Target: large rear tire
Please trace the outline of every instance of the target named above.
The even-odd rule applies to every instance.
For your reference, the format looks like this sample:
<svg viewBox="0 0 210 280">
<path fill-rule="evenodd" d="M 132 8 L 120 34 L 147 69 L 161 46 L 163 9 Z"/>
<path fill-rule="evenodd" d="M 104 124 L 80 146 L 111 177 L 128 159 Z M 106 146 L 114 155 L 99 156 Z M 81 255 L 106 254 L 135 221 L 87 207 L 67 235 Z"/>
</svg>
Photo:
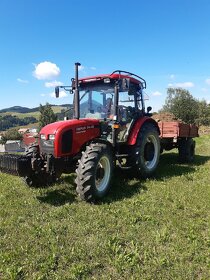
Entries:
<svg viewBox="0 0 210 280">
<path fill-rule="evenodd" d="M 159 134 L 157 129 L 153 124 L 147 123 L 141 128 L 137 139 L 136 150 L 136 165 L 134 166 L 134 170 L 138 176 L 142 178 L 146 178 L 151 177 L 156 169 L 159 162 L 160 150 L 160 143 Z"/>
<path fill-rule="evenodd" d="M 78 162 L 78 167 L 76 170 L 76 174 L 77 176 L 75 181 L 77 186 L 76 190 L 80 198 L 88 202 L 94 202 L 99 199 L 105 196 L 109 189 L 113 170 L 113 158 L 111 150 L 107 144 L 99 143 L 91 143 L 82 154 L 81 158 Z"/>
</svg>

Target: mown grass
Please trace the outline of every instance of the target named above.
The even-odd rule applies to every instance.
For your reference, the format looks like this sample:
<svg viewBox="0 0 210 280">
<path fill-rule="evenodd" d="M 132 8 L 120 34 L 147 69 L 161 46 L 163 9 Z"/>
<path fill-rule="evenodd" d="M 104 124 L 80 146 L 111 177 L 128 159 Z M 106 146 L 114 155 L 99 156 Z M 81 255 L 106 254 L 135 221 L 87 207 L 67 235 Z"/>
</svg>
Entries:
<svg viewBox="0 0 210 280">
<path fill-rule="evenodd" d="M 74 179 L 74 174 L 63 176 L 58 184 L 46 189 L 31 189 L 24 185 L 20 178 L 0 173 L 0 279 L 181 279 L 209 279 L 209 231 L 210 189 L 210 136 L 202 136 L 197 140 L 197 153 L 195 162 L 191 165 L 182 165 L 177 163 L 177 153 L 166 153 L 161 156 L 160 164 L 154 178 L 143 181 L 135 179 L 129 179 L 125 172 L 116 171 L 113 181 L 113 186 L 108 196 L 101 202 L 96 205 L 87 204 L 78 200 L 75 192 Z"/>
</svg>

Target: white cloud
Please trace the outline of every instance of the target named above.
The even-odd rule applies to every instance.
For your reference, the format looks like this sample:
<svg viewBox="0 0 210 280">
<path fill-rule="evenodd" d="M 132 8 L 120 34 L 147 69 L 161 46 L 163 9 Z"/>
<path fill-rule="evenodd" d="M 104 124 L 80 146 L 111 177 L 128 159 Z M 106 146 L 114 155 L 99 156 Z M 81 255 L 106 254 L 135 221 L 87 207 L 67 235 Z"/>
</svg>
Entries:
<svg viewBox="0 0 210 280">
<path fill-rule="evenodd" d="M 33 76 L 39 80 L 50 80 L 56 77 L 60 74 L 60 70 L 58 66 L 55 64 L 51 62 L 45 61 L 46 62 L 42 62 L 37 65 L 35 65 L 35 69 L 33 73 Z"/>
<path fill-rule="evenodd" d="M 190 82 L 185 82 L 181 83 L 177 83 L 171 84 L 171 83 L 167 85 L 170 87 L 175 87 L 186 88 L 190 88 L 194 87 L 194 83 Z"/>
<path fill-rule="evenodd" d="M 96 70 L 96 67 L 90 67 L 91 70 Z"/>
<path fill-rule="evenodd" d="M 63 98 L 67 97 L 67 93 L 63 90 L 59 92 L 59 98 Z M 50 93 L 50 95 L 51 97 L 56 98 L 55 93 L 56 92 L 54 92 Z"/>
<path fill-rule="evenodd" d="M 157 91 L 156 91 L 151 94 L 154 96 L 161 96 L 163 94 L 161 92 Z"/>
<path fill-rule="evenodd" d="M 54 80 L 56 81 L 49 82 L 45 82 L 45 87 L 49 88 L 53 88 L 57 86 L 62 86 L 63 84 L 64 83 Z"/>
<path fill-rule="evenodd" d="M 28 80 L 24 80 L 20 78 L 17 78 L 17 81 L 21 83 L 26 84 L 30 82 Z"/>
<path fill-rule="evenodd" d="M 173 79 L 171 80 L 175 79 L 175 75 L 173 74 L 171 74 L 170 77 L 170 79 Z"/>
<path fill-rule="evenodd" d="M 85 68 L 85 66 L 81 65 L 79 67 L 78 65 L 78 70 L 81 71 L 83 71 Z"/>
<path fill-rule="evenodd" d="M 210 78 L 208 78 L 207 80 L 206 78 L 206 82 L 205 80 L 206 84 L 210 85 Z"/>
</svg>

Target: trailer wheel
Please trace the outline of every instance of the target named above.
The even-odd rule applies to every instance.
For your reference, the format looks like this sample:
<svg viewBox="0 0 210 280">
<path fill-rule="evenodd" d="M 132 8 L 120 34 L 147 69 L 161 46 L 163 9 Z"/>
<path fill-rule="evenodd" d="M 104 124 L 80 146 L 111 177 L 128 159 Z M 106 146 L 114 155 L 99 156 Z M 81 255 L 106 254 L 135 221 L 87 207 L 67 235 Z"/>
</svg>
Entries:
<svg viewBox="0 0 210 280">
<path fill-rule="evenodd" d="M 108 191 L 110 187 L 110 181 L 112 176 L 113 166 L 113 158 L 111 150 L 106 144 L 100 143 L 91 143 L 82 154 L 81 158 L 78 162 L 78 167 L 76 170 L 76 174 L 77 176 L 75 182 L 77 186 L 76 190 L 80 198 L 88 202 L 92 202 L 105 196 Z"/>
<path fill-rule="evenodd" d="M 160 151 L 160 143 L 158 131 L 156 127 L 152 124 L 145 124 L 141 129 L 138 136 L 137 141 L 136 148 L 135 146 L 136 156 L 136 163 L 134 167 L 134 172 L 142 178 L 147 178 L 151 176 L 153 174 L 157 167 L 159 161 Z"/>
<path fill-rule="evenodd" d="M 189 163 L 194 161 L 195 151 L 195 141 L 191 138 L 184 138 L 180 140 L 178 148 L 179 153 L 179 157 L 178 159 L 180 163 Z"/>
</svg>

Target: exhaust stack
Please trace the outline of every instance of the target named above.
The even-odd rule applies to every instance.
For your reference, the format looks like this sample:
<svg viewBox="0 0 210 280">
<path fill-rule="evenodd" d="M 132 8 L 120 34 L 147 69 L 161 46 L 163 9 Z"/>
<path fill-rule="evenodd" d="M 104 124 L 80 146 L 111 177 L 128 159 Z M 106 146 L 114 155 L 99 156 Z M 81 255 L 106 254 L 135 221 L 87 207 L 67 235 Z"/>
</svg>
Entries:
<svg viewBox="0 0 210 280">
<path fill-rule="evenodd" d="M 78 77 L 78 71 L 79 67 L 81 64 L 77 62 L 76 64 L 75 62 L 75 95 L 74 99 L 75 105 L 75 118 L 78 119 L 80 118 L 80 108 L 79 103 L 80 99 L 79 92 Z"/>
</svg>

